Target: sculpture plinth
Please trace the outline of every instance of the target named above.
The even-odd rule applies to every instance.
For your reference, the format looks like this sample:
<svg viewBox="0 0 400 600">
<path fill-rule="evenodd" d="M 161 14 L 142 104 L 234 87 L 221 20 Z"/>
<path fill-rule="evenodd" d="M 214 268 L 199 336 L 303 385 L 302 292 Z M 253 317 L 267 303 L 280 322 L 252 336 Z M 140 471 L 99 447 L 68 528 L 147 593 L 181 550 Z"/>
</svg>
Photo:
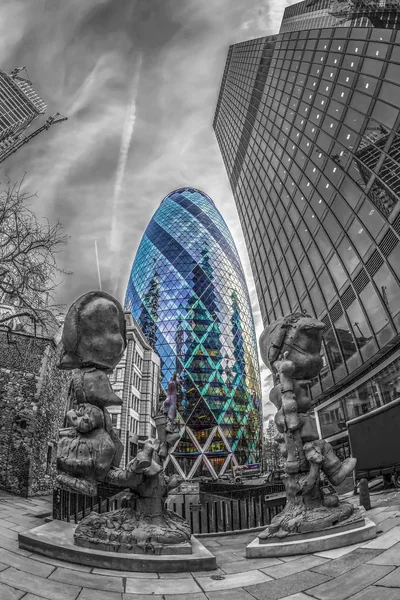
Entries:
<svg viewBox="0 0 400 600">
<path fill-rule="evenodd" d="M 318 535 L 324 537 L 334 536 L 347 531 L 359 528 L 365 536 L 363 517 L 355 513 L 352 504 L 340 501 L 334 486 L 339 484 L 352 473 L 356 465 L 356 459 L 351 457 L 341 462 L 328 442 L 319 438 L 308 390 L 311 380 L 317 376 L 322 367 L 321 349 L 322 333 L 325 324 L 303 313 L 294 313 L 275 321 L 265 329 L 260 339 L 261 357 L 272 372 L 276 383 L 270 394 L 270 399 L 277 409 L 275 420 L 278 432 L 276 438 L 285 461 L 284 481 L 287 501 L 284 510 L 273 518 L 268 528 L 258 536 L 257 544 L 247 556 L 279 556 L 279 545 L 284 549 L 281 554 L 304 552 L 304 547 L 294 542 L 311 537 L 316 541 L 313 547 L 319 547 Z M 340 544 L 340 536 L 333 539 L 334 547 Z M 273 549 L 269 555 L 267 548 L 260 548 L 269 543 Z M 368 535 L 372 537 L 376 533 L 369 526 Z"/>
<path fill-rule="evenodd" d="M 125 322 L 122 308 L 116 300 L 104 292 L 90 292 L 80 298 L 70 307 L 65 320 L 62 338 L 59 369 L 74 370 L 69 394 L 72 407 L 66 415 L 73 427 L 64 430 L 60 440 L 57 461 L 59 472 L 57 482 L 61 488 L 95 497 L 98 482 L 105 482 L 124 489 L 129 488 L 130 494 L 125 500 L 125 506 L 120 510 L 104 514 L 91 513 L 78 524 L 74 533 L 75 544 L 83 547 L 122 553 L 177 554 L 192 553 L 190 526 L 178 515 L 165 509 L 165 501 L 169 491 L 181 483 L 178 477 L 168 477 L 163 471 L 163 462 L 179 436 L 176 430 L 175 416 L 179 379 L 175 374 L 169 383 L 167 398 L 156 421 L 159 439 L 146 441 L 142 450 L 122 470 L 119 466 L 123 450 L 121 441 L 113 428 L 107 406 L 122 404 L 122 400 L 114 394 L 107 376 L 120 360 L 126 347 Z"/>
</svg>

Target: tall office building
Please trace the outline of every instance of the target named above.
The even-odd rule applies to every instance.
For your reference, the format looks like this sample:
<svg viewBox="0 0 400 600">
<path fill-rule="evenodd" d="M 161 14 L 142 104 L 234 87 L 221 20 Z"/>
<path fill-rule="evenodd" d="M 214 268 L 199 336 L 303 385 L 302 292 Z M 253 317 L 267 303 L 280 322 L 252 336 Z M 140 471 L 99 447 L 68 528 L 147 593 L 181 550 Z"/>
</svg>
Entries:
<svg viewBox="0 0 400 600">
<path fill-rule="evenodd" d="M 400 243 L 400 2 L 339 2 L 306 0 L 285 9 L 280 33 L 230 46 L 214 120 L 214 127 L 240 216 L 254 274 L 264 325 L 287 313 L 300 310 L 320 318 L 325 324 L 323 347 L 325 364 L 320 377 L 312 382 L 311 390 L 322 434 L 346 454 L 348 450 L 346 421 L 400 397 Z"/>
<path fill-rule="evenodd" d="M 199 190 L 187 187 L 173 191 L 165 197 L 146 229 L 136 255 L 126 292 L 126 305 L 140 324 L 145 335 L 160 356 L 164 390 L 175 372 L 182 382 L 178 401 L 178 417 L 180 424 L 180 438 L 168 459 L 167 472 L 178 472 L 181 477 L 216 476 L 223 473 L 233 465 L 259 462 L 261 455 L 261 404 L 259 374 L 254 325 L 246 282 L 238 254 L 230 232 L 211 198 Z"/>
<path fill-rule="evenodd" d="M 48 118 L 42 126 L 31 132 L 28 128 L 36 118 L 45 113 L 46 105 L 33 88 L 31 82 L 20 74 L 25 68 L 15 68 L 9 75 L 0 69 L 0 162 L 2 162 L 34 137 L 54 124 L 67 120 L 58 113 Z"/>
</svg>

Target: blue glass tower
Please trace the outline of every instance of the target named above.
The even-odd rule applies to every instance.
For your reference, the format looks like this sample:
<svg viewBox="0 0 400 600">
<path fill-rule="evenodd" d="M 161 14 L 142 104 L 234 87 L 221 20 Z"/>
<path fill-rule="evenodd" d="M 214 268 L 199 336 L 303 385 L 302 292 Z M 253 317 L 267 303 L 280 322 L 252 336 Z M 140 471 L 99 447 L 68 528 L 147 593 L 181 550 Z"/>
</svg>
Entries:
<svg viewBox="0 0 400 600">
<path fill-rule="evenodd" d="M 169 458 L 168 472 L 177 472 L 185 478 L 223 474 L 230 466 L 259 462 L 261 451 L 261 397 L 255 333 L 246 281 L 234 242 L 227 226 L 211 199 L 204 192 L 191 188 L 183 188 L 174 191 L 165 197 L 149 224 L 140 243 L 130 276 L 126 296 L 126 306 L 140 323 L 144 333 L 161 358 L 163 385 L 165 389 L 172 374 L 178 373 L 182 382 L 182 388 L 178 403 L 178 417 L 180 424 L 180 438 Z"/>
</svg>

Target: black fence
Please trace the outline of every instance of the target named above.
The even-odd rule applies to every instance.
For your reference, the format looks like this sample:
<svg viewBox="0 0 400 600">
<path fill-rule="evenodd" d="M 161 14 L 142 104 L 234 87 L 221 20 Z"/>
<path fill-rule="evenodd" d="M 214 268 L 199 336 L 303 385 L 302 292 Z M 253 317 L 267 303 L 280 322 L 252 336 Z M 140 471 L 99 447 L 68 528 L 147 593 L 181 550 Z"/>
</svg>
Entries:
<svg viewBox="0 0 400 600">
<path fill-rule="evenodd" d="M 283 496 L 266 500 L 262 496 L 243 499 L 238 499 L 218 497 L 211 498 L 209 494 L 200 493 L 200 500 L 198 504 L 191 502 L 185 495 L 182 503 L 173 503 L 171 507 L 173 511 L 178 513 L 190 523 L 193 535 L 235 532 L 249 529 L 265 527 L 271 522 L 272 518 L 284 508 L 287 499 Z"/>
<path fill-rule="evenodd" d="M 236 499 L 247 499 L 251 500 L 255 498 L 263 497 L 275 494 L 285 493 L 285 487 L 282 482 L 262 484 L 256 486 L 252 485 L 229 483 L 207 483 L 200 482 L 200 490 L 206 494 L 216 495 Z"/>
<path fill-rule="evenodd" d="M 225 533 L 263 527 L 268 525 L 274 516 L 284 508 L 286 501 L 284 496 L 265 499 L 265 494 L 250 498 L 238 499 L 220 497 L 201 492 L 198 496 L 199 502 L 193 502 L 193 495 L 189 496 L 183 495 L 179 496 L 180 502 L 169 503 L 169 508 L 184 518 L 191 525 L 191 530 L 194 535 L 205 534 Z M 103 486 L 99 486 L 98 496 L 94 498 L 60 489 L 55 489 L 53 493 L 53 519 L 76 523 L 93 511 L 100 513 L 108 512 L 122 508 L 123 498 L 129 494 L 129 490 L 124 490 Z"/>
<path fill-rule="evenodd" d="M 53 492 L 53 518 L 59 520 L 77 523 L 91 512 L 94 511 L 99 513 L 108 512 L 121 508 L 122 499 L 130 493 L 128 489 L 123 490 L 109 486 L 98 486 L 98 493 L 97 497 L 90 497 L 86 495 L 55 488 Z"/>
</svg>

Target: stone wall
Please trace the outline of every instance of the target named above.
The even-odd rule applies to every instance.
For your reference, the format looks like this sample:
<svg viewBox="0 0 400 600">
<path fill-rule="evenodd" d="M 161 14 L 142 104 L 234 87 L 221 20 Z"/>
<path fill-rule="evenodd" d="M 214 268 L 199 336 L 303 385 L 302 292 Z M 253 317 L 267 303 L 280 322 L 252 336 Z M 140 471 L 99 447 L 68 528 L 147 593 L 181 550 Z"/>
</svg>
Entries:
<svg viewBox="0 0 400 600">
<path fill-rule="evenodd" d="M 62 425 L 65 409 L 69 379 L 69 375 L 56 370 L 56 345 L 54 340 L 26 335 L 13 332 L 10 336 L 0 330 L 0 487 L 23 496 L 51 493 L 56 469 L 56 459 L 58 431 Z"/>
</svg>

